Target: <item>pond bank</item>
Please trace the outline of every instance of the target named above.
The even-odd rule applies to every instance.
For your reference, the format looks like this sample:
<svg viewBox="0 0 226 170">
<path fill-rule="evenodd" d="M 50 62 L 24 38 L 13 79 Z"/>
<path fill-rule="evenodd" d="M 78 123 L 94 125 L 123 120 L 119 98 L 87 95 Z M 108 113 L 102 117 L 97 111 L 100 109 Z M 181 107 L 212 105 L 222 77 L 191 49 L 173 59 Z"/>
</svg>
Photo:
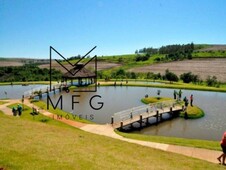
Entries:
<svg viewBox="0 0 226 170">
<path fill-rule="evenodd" d="M 152 81 L 135 81 L 128 81 L 128 84 L 125 80 L 123 81 L 116 81 L 116 83 L 115 85 L 115 81 L 110 81 L 104 82 L 106 81 L 100 81 L 98 82 L 100 86 L 127 86 L 144 87 L 150 87 L 163 88 L 180 89 L 194 90 L 205 91 L 223 92 L 226 92 L 226 87 L 222 87 L 216 88 L 218 87 L 213 87 L 198 85 L 183 83 L 173 82 L 169 83 L 171 82 L 162 81 L 164 82 L 157 82 L 149 83 Z"/>
</svg>

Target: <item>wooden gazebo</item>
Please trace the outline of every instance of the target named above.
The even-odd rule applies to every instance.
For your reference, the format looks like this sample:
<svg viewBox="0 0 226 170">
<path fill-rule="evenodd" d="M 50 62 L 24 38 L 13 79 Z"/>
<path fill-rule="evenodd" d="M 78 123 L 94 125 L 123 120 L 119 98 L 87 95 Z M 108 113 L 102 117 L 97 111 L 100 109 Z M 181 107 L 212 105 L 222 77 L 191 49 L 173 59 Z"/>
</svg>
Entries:
<svg viewBox="0 0 226 170">
<path fill-rule="evenodd" d="M 91 84 L 94 84 L 96 80 L 96 74 L 85 68 L 83 64 L 77 64 L 76 67 L 75 67 L 68 72 L 67 72 L 62 76 L 63 80 L 63 81 L 67 82 L 69 80 L 71 81 L 71 85 L 80 86 L 87 86 Z M 77 83 L 76 83 L 73 81 L 77 81 Z"/>
</svg>

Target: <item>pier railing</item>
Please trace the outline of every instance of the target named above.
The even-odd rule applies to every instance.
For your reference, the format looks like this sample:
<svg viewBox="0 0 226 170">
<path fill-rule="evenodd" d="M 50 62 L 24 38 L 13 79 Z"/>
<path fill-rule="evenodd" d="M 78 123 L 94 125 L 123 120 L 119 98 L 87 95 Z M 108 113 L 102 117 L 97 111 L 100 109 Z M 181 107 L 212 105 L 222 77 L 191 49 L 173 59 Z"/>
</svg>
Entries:
<svg viewBox="0 0 226 170">
<path fill-rule="evenodd" d="M 118 112 L 114 114 L 112 118 L 114 119 L 114 123 L 115 123 L 128 120 L 132 120 L 132 118 L 136 116 L 141 114 L 146 113 L 151 115 L 152 114 L 156 114 L 157 109 L 158 110 L 163 110 L 161 111 L 168 110 L 169 110 L 170 107 L 174 108 L 177 105 L 179 105 L 179 102 L 174 100 L 170 100 L 168 101 L 152 103 L 147 105 L 143 105 L 129 109 Z"/>
<path fill-rule="evenodd" d="M 43 93 L 47 93 L 45 92 L 50 91 L 49 86 L 43 85 L 41 85 L 41 86 L 33 88 L 32 89 L 25 92 L 24 93 L 24 97 L 29 97 L 33 95 L 34 95 L 35 92 L 40 92 L 41 91 Z M 61 85 L 59 84 L 55 84 L 54 86 L 53 84 L 52 90 L 55 89 L 59 89 Z"/>
</svg>

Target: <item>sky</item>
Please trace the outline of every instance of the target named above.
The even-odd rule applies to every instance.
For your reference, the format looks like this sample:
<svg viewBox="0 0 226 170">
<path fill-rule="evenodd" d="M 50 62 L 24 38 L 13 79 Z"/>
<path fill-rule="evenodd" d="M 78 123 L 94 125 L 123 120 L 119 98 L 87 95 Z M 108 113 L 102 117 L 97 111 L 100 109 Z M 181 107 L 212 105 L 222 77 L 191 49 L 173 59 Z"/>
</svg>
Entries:
<svg viewBox="0 0 226 170">
<path fill-rule="evenodd" d="M 61 53 L 66 58 L 80 54 L 84 55 L 95 46 L 98 47 L 89 55 L 93 56 L 131 54 L 140 49 L 146 47 L 151 47 L 158 48 L 163 45 L 176 44 L 186 44 L 192 42 L 196 44 L 202 43 L 209 44 L 226 44 L 226 0 L 66 0 L 0 0 L 0 57 L 8 57 L 39 58 L 48 59 L 50 46 L 51 46 Z"/>
</svg>

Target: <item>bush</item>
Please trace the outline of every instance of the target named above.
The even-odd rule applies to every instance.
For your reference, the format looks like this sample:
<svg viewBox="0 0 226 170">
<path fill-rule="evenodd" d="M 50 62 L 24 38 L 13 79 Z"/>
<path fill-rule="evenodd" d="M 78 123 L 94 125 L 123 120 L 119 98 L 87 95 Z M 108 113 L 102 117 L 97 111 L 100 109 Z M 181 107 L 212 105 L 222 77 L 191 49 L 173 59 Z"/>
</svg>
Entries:
<svg viewBox="0 0 226 170">
<path fill-rule="evenodd" d="M 144 55 L 146 56 L 138 55 L 136 56 L 135 61 L 138 61 L 136 62 L 141 61 L 145 61 L 149 59 L 150 57 L 150 55 L 148 54 Z"/>
<path fill-rule="evenodd" d="M 200 81 L 199 76 L 197 75 L 195 75 L 190 72 L 186 73 L 184 73 L 180 75 L 180 79 L 183 80 L 184 83 L 190 83 L 191 82 L 196 83 Z"/>
<path fill-rule="evenodd" d="M 175 81 L 176 83 L 179 79 L 175 73 L 171 72 L 167 69 L 165 72 L 165 76 L 164 76 L 166 80 L 171 81 Z"/>
<path fill-rule="evenodd" d="M 207 86 L 215 86 L 219 87 L 220 82 L 217 81 L 217 77 L 216 76 L 210 77 L 212 76 L 208 76 L 206 80 Z"/>
</svg>

